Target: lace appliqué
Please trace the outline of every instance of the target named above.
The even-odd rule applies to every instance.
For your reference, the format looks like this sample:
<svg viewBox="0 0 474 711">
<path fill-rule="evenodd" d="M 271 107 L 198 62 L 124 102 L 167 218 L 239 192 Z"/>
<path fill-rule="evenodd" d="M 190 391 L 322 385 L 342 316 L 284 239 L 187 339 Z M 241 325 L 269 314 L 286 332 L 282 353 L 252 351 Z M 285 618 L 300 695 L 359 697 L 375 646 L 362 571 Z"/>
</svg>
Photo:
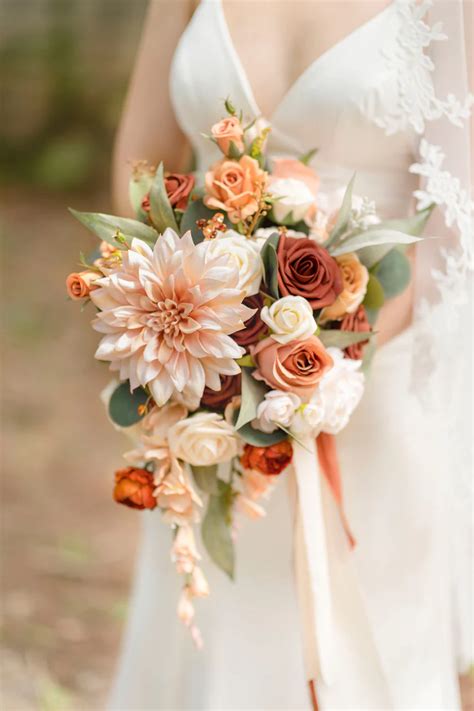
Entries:
<svg viewBox="0 0 474 711">
<path fill-rule="evenodd" d="M 431 27 L 425 23 L 423 19 L 432 3 L 428 0 L 418 3 L 414 0 L 395 0 L 400 17 L 400 30 L 397 35 L 395 47 L 389 52 L 384 52 L 386 63 L 396 77 L 398 92 L 397 105 L 385 115 L 376 119 L 376 124 L 382 128 L 390 135 L 406 129 L 411 125 L 418 134 L 424 133 L 425 122 L 445 116 L 455 125 L 461 126 L 470 114 L 470 108 L 474 102 L 474 98 L 471 94 L 461 101 L 451 93 L 443 99 L 436 96 L 431 75 L 435 68 L 433 61 L 425 52 L 433 42 L 447 40 L 447 36 L 442 31 L 441 23 L 437 23 Z"/>
</svg>

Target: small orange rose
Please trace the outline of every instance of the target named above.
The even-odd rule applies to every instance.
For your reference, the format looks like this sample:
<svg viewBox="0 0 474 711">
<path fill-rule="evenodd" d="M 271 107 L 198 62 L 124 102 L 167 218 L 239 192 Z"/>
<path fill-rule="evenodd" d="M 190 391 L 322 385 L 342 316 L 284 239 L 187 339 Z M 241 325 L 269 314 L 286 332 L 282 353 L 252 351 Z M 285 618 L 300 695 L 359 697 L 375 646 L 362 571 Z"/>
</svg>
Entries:
<svg viewBox="0 0 474 711">
<path fill-rule="evenodd" d="M 93 283 L 102 277 L 96 272 L 87 270 L 79 273 L 73 273 L 68 276 L 66 282 L 66 286 L 68 294 L 73 300 L 79 300 L 88 297 L 91 290 L 99 288 Z"/>
<path fill-rule="evenodd" d="M 205 205 L 210 208 L 227 212 L 230 222 L 237 223 L 247 219 L 257 212 L 267 180 L 267 173 L 261 169 L 257 161 L 244 154 L 238 161 L 225 159 L 218 162 L 206 173 L 205 182 L 206 194 L 204 198 Z"/>
<path fill-rule="evenodd" d="M 233 143 L 239 152 L 243 152 L 244 148 L 243 139 L 244 133 L 242 127 L 238 118 L 234 116 L 230 116 L 213 125 L 211 129 L 211 134 L 222 152 L 227 156 L 229 152 L 231 143 Z"/>
<path fill-rule="evenodd" d="M 256 470 L 266 475 L 275 475 L 279 474 L 292 462 L 293 450 L 291 443 L 287 440 L 283 441 L 266 447 L 256 447 L 250 444 L 246 444 L 240 461 L 244 469 L 251 469 Z"/>
<path fill-rule="evenodd" d="M 362 302 L 366 293 L 369 276 L 367 268 L 361 263 L 358 257 L 355 253 L 347 253 L 334 258 L 339 266 L 342 277 L 342 290 L 335 301 L 324 308 L 320 316 L 321 322 L 332 320 L 342 320 L 346 314 L 354 314 Z"/>
<path fill-rule="evenodd" d="M 137 509 L 154 509 L 158 503 L 153 493 L 155 488 L 153 474 L 144 469 L 137 469 L 133 467 L 128 467 L 118 470 L 115 474 L 115 485 L 113 494 L 115 502 Z"/>
</svg>

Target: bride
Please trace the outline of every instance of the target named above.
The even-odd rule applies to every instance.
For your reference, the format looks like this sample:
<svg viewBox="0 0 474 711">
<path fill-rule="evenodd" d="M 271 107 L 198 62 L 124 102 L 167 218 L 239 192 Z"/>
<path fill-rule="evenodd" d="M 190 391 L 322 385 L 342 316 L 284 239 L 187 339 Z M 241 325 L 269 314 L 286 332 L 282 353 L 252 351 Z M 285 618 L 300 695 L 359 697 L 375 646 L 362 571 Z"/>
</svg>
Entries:
<svg viewBox="0 0 474 711">
<path fill-rule="evenodd" d="M 152 0 L 116 146 L 114 170 L 114 195 L 120 215 L 129 212 L 127 189 L 131 161 L 144 158 L 179 171 L 189 166 L 192 148 L 197 175 L 218 157 L 214 146 L 201 135 L 221 117 L 226 96 L 250 119 L 262 117 L 271 122 L 270 155 L 299 155 L 316 146 L 320 148 L 312 163 L 327 193 L 337 189 L 357 173 L 356 194 L 372 196 L 383 217 L 400 217 L 434 202 L 437 207 L 427 230 L 430 236 L 412 255 L 413 277 L 409 288 L 384 307 L 377 322 L 378 348 L 362 402 L 338 441 L 347 513 L 358 544 L 352 553 L 342 549 L 340 525 L 326 500 L 325 519 L 331 598 L 319 632 L 320 663 L 309 690 L 302 652 L 307 620 L 299 614 L 293 574 L 292 472 L 282 476 L 268 504 L 266 520 L 239 527 L 237 544 L 239 564 L 235 584 L 208 565 L 213 599 L 198 610 L 206 648 L 198 653 L 172 613 L 179 587 L 169 560 L 169 533 L 156 510 L 144 512 L 142 541 L 123 651 L 109 703 L 110 709 L 411 709 L 460 709 L 457 675 L 471 665 L 469 524 L 472 500 L 468 489 L 469 459 L 463 450 L 469 435 L 469 326 L 472 313 L 466 300 L 472 245 L 469 197 L 469 118 L 462 0 L 268 0 Z"/>
</svg>

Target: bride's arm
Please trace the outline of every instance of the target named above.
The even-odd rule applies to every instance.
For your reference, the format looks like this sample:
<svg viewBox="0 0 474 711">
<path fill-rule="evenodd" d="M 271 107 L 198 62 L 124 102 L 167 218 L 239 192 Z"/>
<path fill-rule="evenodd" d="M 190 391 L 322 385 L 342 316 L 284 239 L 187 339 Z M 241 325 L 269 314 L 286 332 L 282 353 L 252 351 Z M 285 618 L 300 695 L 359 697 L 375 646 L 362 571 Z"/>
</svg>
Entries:
<svg viewBox="0 0 474 711">
<path fill-rule="evenodd" d="M 113 178 L 112 193 L 115 211 L 122 215 L 131 214 L 128 198 L 128 183 L 130 175 L 130 162 L 144 158 L 155 165 L 162 160 L 169 170 L 182 170 L 187 151 L 186 139 L 176 122 L 169 94 L 169 75 L 172 58 L 177 43 L 192 14 L 193 4 L 191 0 L 151 0 L 124 109 L 116 138 L 113 162 Z"/>
</svg>

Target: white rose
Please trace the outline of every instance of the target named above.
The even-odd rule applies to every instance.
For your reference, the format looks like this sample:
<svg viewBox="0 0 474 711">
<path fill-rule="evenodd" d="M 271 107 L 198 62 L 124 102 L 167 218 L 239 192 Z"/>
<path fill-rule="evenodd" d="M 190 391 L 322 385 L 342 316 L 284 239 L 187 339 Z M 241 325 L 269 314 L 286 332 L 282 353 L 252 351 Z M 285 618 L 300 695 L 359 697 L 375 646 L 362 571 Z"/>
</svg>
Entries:
<svg viewBox="0 0 474 711">
<path fill-rule="evenodd" d="M 292 220 L 295 223 L 303 220 L 309 209 L 315 202 L 315 197 L 304 182 L 293 178 L 283 178 L 272 181 L 267 190 L 272 196 L 280 198 L 272 205 L 273 216 L 276 222 L 281 223 L 291 214 Z"/>
<path fill-rule="evenodd" d="M 293 419 L 291 427 L 291 432 L 297 436 L 299 435 L 303 435 L 319 432 L 324 412 L 318 404 L 310 402 L 302 405 L 296 412 Z"/>
<path fill-rule="evenodd" d="M 171 452 L 178 458 L 193 465 L 202 466 L 210 465 L 227 461 L 237 455 L 237 439 L 234 432 L 234 428 L 217 413 L 198 413 L 175 424 L 168 432 L 168 441 Z"/>
<path fill-rule="evenodd" d="M 337 348 L 330 347 L 326 349 L 333 359 L 334 365 L 323 377 L 310 402 L 321 410 L 323 414 L 319 430 L 331 434 L 337 434 L 347 425 L 352 413 L 359 403 L 364 389 L 364 375 L 360 371 L 361 361 L 345 358 L 343 352 Z"/>
<path fill-rule="evenodd" d="M 233 230 L 227 230 L 227 231 L 208 243 L 208 249 L 211 256 L 215 257 L 224 255 L 230 257 L 238 269 L 239 273 L 239 279 L 237 288 L 245 291 L 247 296 L 258 294 L 263 274 L 263 265 L 260 256 L 260 250 L 261 246 L 255 241 L 249 239 Z"/>
<path fill-rule="evenodd" d="M 261 311 L 261 319 L 268 325 L 272 332 L 271 337 L 280 343 L 287 343 L 294 340 L 304 340 L 313 335 L 317 330 L 317 325 L 313 315 L 312 308 L 306 299 L 300 296 L 285 296 L 274 302 L 270 307 L 264 306 Z"/>
<path fill-rule="evenodd" d="M 286 428 L 290 426 L 296 409 L 300 406 L 301 400 L 296 394 L 274 390 L 266 393 L 263 401 L 258 405 L 257 412 L 257 418 L 252 421 L 252 426 L 264 432 L 269 433 L 274 431 L 281 425 Z"/>
</svg>

